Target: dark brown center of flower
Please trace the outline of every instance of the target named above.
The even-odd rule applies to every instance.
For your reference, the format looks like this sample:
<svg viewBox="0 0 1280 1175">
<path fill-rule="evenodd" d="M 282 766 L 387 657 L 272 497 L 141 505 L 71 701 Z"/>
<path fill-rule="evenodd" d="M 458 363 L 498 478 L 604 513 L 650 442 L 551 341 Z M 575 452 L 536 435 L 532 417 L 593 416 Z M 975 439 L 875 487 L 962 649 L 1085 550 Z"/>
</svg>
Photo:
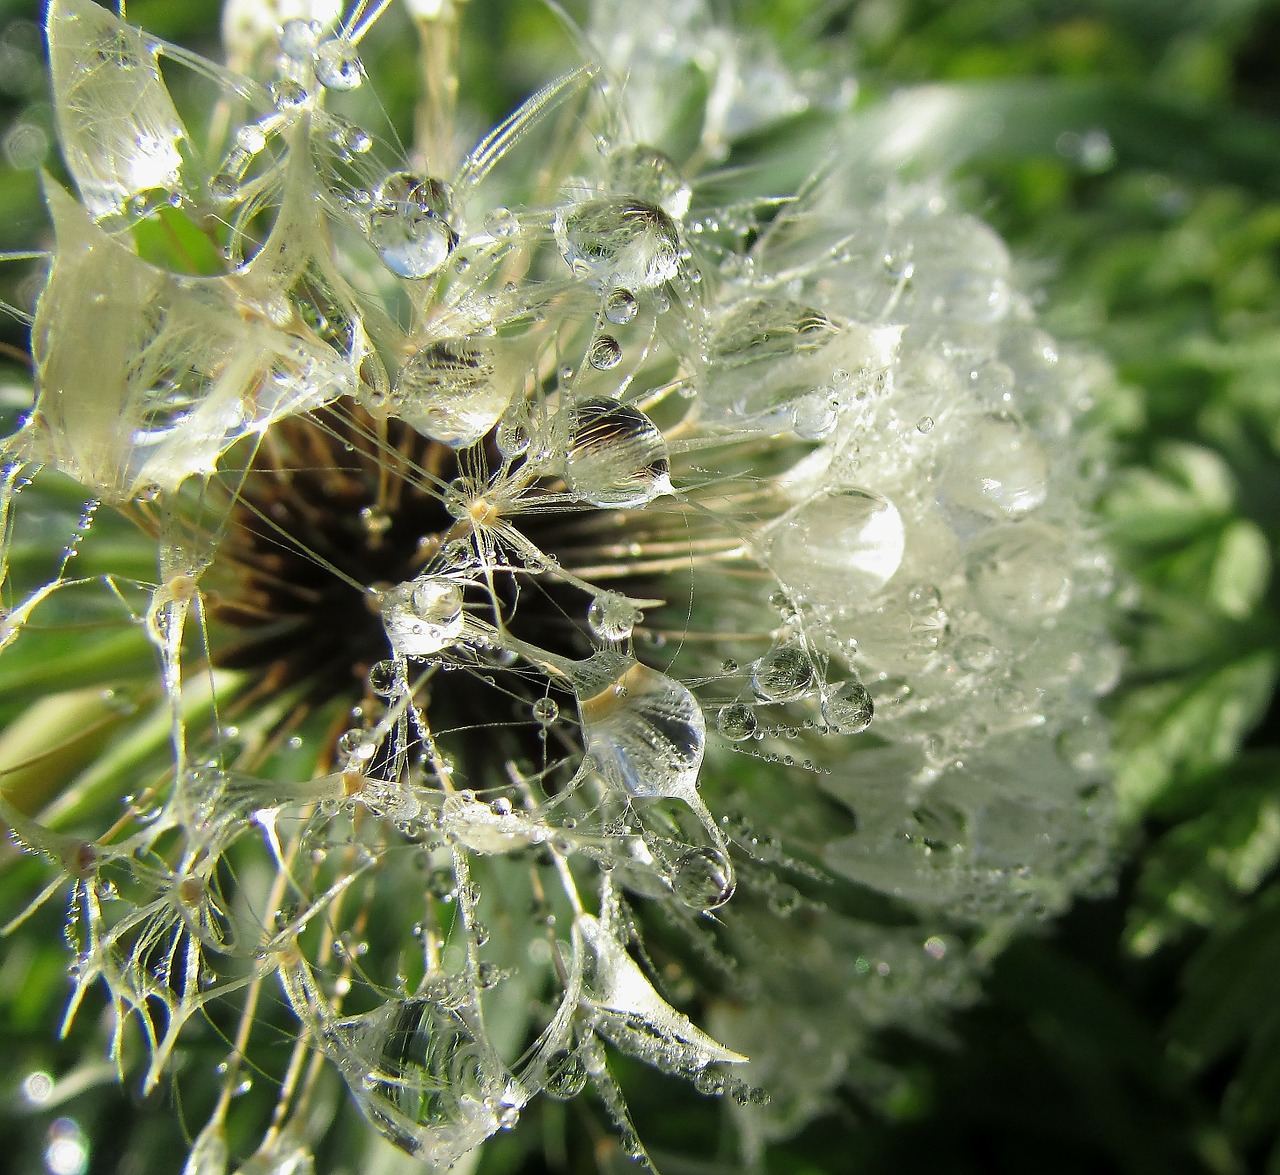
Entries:
<svg viewBox="0 0 1280 1175">
<path fill-rule="evenodd" d="M 379 607 L 379 591 L 421 576 L 458 522 L 444 506 L 449 485 L 463 473 L 458 453 L 395 420 L 379 422 L 348 401 L 314 413 L 281 421 L 265 435 L 235 491 L 224 536 L 207 580 L 212 658 L 216 667 L 251 671 L 255 695 L 294 691 L 307 709 L 339 701 L 344 709 L 372 695 L 367 681 L 371 667 L 392 655 Z M 548 691 L 546 679 L 508 666 L 496 655 L 492 665 L 438 675 L 414 700 L 426 709 L 434 731 L 480 730 L 486 756 L 531 753 L 540 728 L 531 717 L 531 704 Z M 492 623 L 495 601 L 519 639 L 566 657 L 583 658 L 593 650 L 586 624 L 590 595 L 553 574 L 509 571 L 478 580 L 464 595 L 468 611 Z M 511 520 L 531 546 L 568 566 L 596 547 L 602 532 L 616 545 L 620 532 L 613 514 L 600 532 L 599 511 L 578 511 L 560 499 L 554 511 L 523 513 Z M 475 484 L 500 462 L 492 442 L 467 451 L 465 476 Z M 624 575 L 606 585 L 613 591 L 638 591 L 654 586 Z M 514 739 L 494 736 L 493 730 L 515 732 Z"/>
</svg>

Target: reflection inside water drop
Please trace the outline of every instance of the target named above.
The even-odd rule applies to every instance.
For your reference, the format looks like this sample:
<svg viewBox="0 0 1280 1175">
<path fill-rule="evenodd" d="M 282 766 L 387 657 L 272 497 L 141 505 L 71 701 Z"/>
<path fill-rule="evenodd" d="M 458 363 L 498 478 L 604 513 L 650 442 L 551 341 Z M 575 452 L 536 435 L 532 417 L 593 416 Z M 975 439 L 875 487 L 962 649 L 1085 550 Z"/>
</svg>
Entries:
<svg viewBox="0 0 1280 1175">
<path fill-rule="evenodd" d="M 632 508 L 643 506 L 670 489 L 669 461 L 666 443 L 660 431 L 644 413 L 633 407 L 607 399 L 590 399 L 577 403 L 569 414 L 569 432 L 565 463 L 565 478 L 571 491 L 590 504 L 603 507 Z"/>
</svg>

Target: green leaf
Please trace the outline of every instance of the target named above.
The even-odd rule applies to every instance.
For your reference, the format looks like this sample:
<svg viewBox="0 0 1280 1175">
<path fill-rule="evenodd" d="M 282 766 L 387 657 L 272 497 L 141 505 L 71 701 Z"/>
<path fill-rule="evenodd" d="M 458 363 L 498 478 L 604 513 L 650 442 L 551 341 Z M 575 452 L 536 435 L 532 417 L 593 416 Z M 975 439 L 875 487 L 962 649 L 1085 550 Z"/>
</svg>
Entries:
<svg viewBox="0 0 1280 1175">
<path fill-rule="evenodd" d="M 1122 756 L 1116 779 L 1117 804 L 1123 820 L 1135 820 L 1163 798 L 1176 776 L 1201 776 L 1231 759 L 1247 733 L 1266 710 L 1277 678 L 1277 654 L 1273 648 L 1265 648 L 1198 675 L 1134 688 L 1120 701 L 1115 714 L 1115 737 Z"/>
<path fill-rule="evenodd" d="M 1206 781 L 1201 791 L 1209 797 L 1207 811 L 1172 828 L 1146 852 L 1125 934 L 1127 950 L 1139 956 L 1148 956 L 1197 927 L 1212 928 L 1241 906 L 1244 896 L 1253 892 L 1280 861 L 1280 751 L 1260 751 L 1244 755 Z"/>
<path fill-rule="evenodd" d="M 1103 508 L 1115 536 L 1121 541 L 1136 545 L 1157 545 L 1180 542 L 1229 517 L 1235 500 L 1236 486 L 1230 469 L 1220 456 L 1206 447 L 1171 440 L 1157 446 L 1150 468 L 1138 467 L 1125 471 Z"/>
</svg>

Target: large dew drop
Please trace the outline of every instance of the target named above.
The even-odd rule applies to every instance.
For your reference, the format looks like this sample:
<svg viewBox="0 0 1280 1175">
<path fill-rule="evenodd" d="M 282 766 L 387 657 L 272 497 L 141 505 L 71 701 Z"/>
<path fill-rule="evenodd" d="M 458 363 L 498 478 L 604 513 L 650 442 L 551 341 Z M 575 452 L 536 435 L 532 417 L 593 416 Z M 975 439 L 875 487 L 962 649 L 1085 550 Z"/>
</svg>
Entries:
<svg viewBox="0 0 1280 1175">
<path fill-rule="evenodd" d="M 212 472 L 219 456 L 239 438 L 293 412 L 311 409 L 356 389 L 353 368 L 330 348 L 279 330 L 261 318 L 244 314 L 244 277 L 187 277 L 161 271 L 138 258 L 119 235 L 106 234 L 65 191 L 49 180 L 45 188 L 57 245 L 48 282 L 40 297 L 32 330 L 32 350 L 37 370 L 38 402 L 29 427 L 37 458 L 50 463 L 109 501 L 120 501 L 153 486 L 169 492 L 192 474 Z"/>
<path fill-rule="evenodd" d="M 450 223 L 451 203 L 447 187 L 436 179 L 418 177 L 406 172 L 390 174 L 380 185 L 369 216 L 369 237 L 384 264 L 398 276 L 411 279 L 425 278 L 439 269 L 457 243 L 457 235 Z"/>
<path fill-rule="evenodd" d="M 569 430 L 565 460 L 565 480 L 573 494 L 592 505 L 609 508 L 640 508 L 670 489 L 668 449 L 661 432 L 644 413 L 633 407 L 602 398 L 581 401 L 569 412 Z"/>
<path fill-rule="evenodd" d="M 1048 489 L 1048 461 L 1043 448 L 1023 423 L 1011 416 L 988 415 L 974 423 L 965 443 L 954 445 L 941 478 L 941 487 L 947 499 L 956 505 L 991 518 L 1020 518 L 1045 502 Z"/>
<path fill-rule="evenodd" d="M 902 561 L 906 542 L 902 517 L 892 502 L 870 491 L 850 488 L 823 491 L 772 526 L 766 536 L 765 557 L 784 583 L 816 605 L 834 606 L 840 601 L 873 595 L 891 579 Z"/>
<path fill-rule="evenodd" d="M 155 55 L 140 32 L 90 0 L 53 0 L 47 12 L 47 30 L 55 112 L 63 156 L 89 212 L 96 219 L 127 213 L 135 198 L 158 190 L 164 198 L 179 191 L 182 160 L 179 145 L 186 134 L 161 75 Z"/>
<path fill-rule="evenodd" d="M 563 211 L 557 219 L 556 233 L 563 256 L 573 270 L 604 285 L 624 287 L 633 290 L 652 289 L 674 278 L 679 268 L 680 258 L 679 234 L 671 217 L 658 205 L 635 199 L 611 199 L 588 200 Z"/>
<path fill-rule="evenodd" d="M 713 324 L 708 344 L 708 364 L 704 382 L 705 401 L 713 415 L 737 421 L 759 418 L 789 408 L 798 398 L 811 394 L 830 374 L 836 362 L 828 362 L 823 353 L 840 334 L 841 325 L 817 309 L 786 300 L 747 298 L 725 309 Z"/>
<path fill-rule="evenodd" d="M 336 1022 L 330 1031 L 340 1041 L 347 1064 L 341 1066 L 363 1111 L 377 1129 L 401 1150 L 444 1168 L 503 1127 L 503 1110 L 520 1100 L 509 1077 L 483 1036 L 475 1031 L 464 1013 L 462 994 L 449 992 L 439 999 L 419 998 L 394 1001 L 363 1015 Z"/>
<path fill-rule="evenodd" d="M 462 592 L 458 584 L 443 578 L 424 576 L 389 589 L 381 597 L 381 613 L 384 627 L 393 650 L 398 656 L 419 657 L 434 654 L 454 644 L 462 632 L 465 621 Z"/>
<path fill-rule="evenodd" d="M 479 340 L 445 339 L 425 344 L 408 360 L 398 374 L 392 395 L 395 414 L 416 430 L 444 444 L 458 448 L 474 444 L 488 433 L 507 409 L 511 396 L 511 387 L 496 379 L 495 362 L 491 347 Z"/>
<path fill-rule="evenodd" d="M 692 1072 L 714 1063 L 741 1063 L 748 1059 L 724 1046 L 694 1026 L 688 1018 L 664 1001 L 607 926 L 585 913 L 574 923 L 593 955 L 588 981 L 588 998 L 600 1016 L 599 1031 L 620 1047 L 652 1061 L 661 1059 L 668 1068 Z"/>
<path fill-rule="evenodd" d="M 625 795 L 642 798 L 667 797 L 687 800 L 695 795 L 697 779 L 705 748 L 706 731 L 703 713 L 690 691 L 676 680 L 636 662 L 618 662 L 627 667 L 594 695 L 580 700 L 579 707 L 586 738 L 585 751 L 607 783 Z"/>
<path fill-rule="evenodd" d="M 1071 584 L 1061 534 L 1054 529 L 1027 521 L 994 528 L 975 542 L 966 556 L 966 575 L 978 607 L 995 620 L 1018 627 L 1036 627 L 1062 610 L 1070 598 Z"/>
</svg>

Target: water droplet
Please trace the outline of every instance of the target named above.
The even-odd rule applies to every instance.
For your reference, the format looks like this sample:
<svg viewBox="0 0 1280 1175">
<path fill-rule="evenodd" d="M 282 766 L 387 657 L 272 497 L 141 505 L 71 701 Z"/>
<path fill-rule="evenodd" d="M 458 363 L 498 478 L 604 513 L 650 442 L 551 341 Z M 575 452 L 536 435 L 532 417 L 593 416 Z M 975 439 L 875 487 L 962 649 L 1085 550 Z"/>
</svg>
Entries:
<svg viewBox="0 0 1280 1175">
<path fill-rule="evenodd" d="M 396 275 L 411 279 L 425 278 L 439 269 L 456 245 L 458 238 L 451 225 L 451 197 L 447 186 L 434 178 L 421 178 L 407 172 L 396 172 L 386 177 L 377 190 L 369 215 L 369 236 L 383 263 Z"/>
<path fill-rule="evenodd" d="M 570 410 L 568 447 L 565 459 L 565 479 L 571 491 L 584 501 L 600 507 L 633 508 L 644 506 L 670 488 L 667 446 L 661 433 L 642 411 L 609 399 L 589 399 L 578 403 Z"/>
<path fill-rule="evenodd" d="M 604 315 L 607 320 L 616 325 L 624 325 L 634 320 L 638 311 L 638 302 L 635 296 L 631 291 L 619 287 L 609 291 L 604 300 Z"/>
<path fill-rule="evenodd" d="M 971 672 L 981 672 L 992 668 L 998 659 L 998 653 L 992 642 L 982 635 L 971 634 L 956 641 L 953 652 L 956 662 L 961 669 Z"/>
<path fill-rule="evenodd" d="M 1059 754 L 1074 770 L 1087 775 L 1095 775 L 1106 770 L 1110 753 L 1110 742 L 1106 728 L 1097 722 L 1081 721 L 1063 731 L 1058 737 L 1057 744 Z"/>
<path fill-rule="evenodd" d="M 383 594 L 381 605 L 382 620 L 393 649 L 398 656 L 427 656 L 454 644 L 464 628 L 465 616 L 462 607 L 462 591 L 458 584 L 446 579 L 427 576 L 395 586 Z"/>
<path fill-rule="evenodd" d="M 377 742 L 372 732 L 357 727 L 344 732 L 336 742 L 336 751 L 341 759 L 362 763 L 371 759 L 376 752 Z"/>
<path fill-rule="evenodd" d="M 705 721 L 699 704 L 680 682 L 633 661 L 614 680 L 588 698 L 580 700 L 579 707 L 586 735 L 586 755 L 593 758 L 606 781 L 626 794 L 639 797 L 665 797 L 685 798 L 693 793 L 705 746 Z"/>
<path fill-rule="evenodd" d="M 250 155 L 256 155 L 266 147 L 266 136 L 261 126 L 256 123 L 250 123 L 240 127 L 237 131 L 235 137 L 237 146 L 243 151 Z"/>
<path fill-rule="evenodd" d="M 821 703 L 823 718 L 829 728 L 839 734 L 854 734 L 862 732 L 871 724 L 874 708 L 871 696 L 864 684 L 858 679 L 854 678 L 843 682 L 824 694 Z"/>
<path fill-rule="evenodd" d="M 608 186 L 616 192 L 640 198 L 658 205 L 673 218 L 680 220 L 688 210 L 691 198 L 691 189 L 680 174 L 674 162 L 666 155 L 649 146 L 638 144 L 618 148 L 610 154 L 607 163 Z"/>
<path fill-rule="evenodd" d="M 605 593 L 593 599 L 588 609 L 587 620 L 592 631 L 600 638 L 610 641 L 621 641 L 629 638 L 639 617 L 637 609 L 625 597 L 612 593 Z"/>
<path fill-rule="evenodd" d="M 592 341 L 588 354 L 588 360 L 591 366 L 598 370 L 608 370 L 617 366 L 622 358 L 622 349 L 616 338 L 609 335 L 599 335 Z"/>
<path fill-rule="evenodd" d="M 733 895 L 735 884 L 731 865 L 724 855 L 712 849 L 701 847 L 684 854 L 677 862 L 672 875 L 672 887 L 677 900 L 690 909 L 708 911 L 718 908 L 728 902 Z"/>
<path fill-rule="evenodd" d="M 1045 502 L 1048 490 L 1048 460 L 1043 448 L 1025 425 L 1014 417 L 989 415 L 973 423 L 964 443 L 953 446 L 941 476 L 941 488 L 952 503 L 991 518 L 1020 518 Z"/>
<path fill-rule="evenodd" d="M 609 198 L 584 201 L 562 211 L 556 220 L 556 233 L 563 256 L 574 271 L 595 281 L 641 290 L 651 289 L 673 278 L 678 271 L 680 251 L 679 234 L 669 215 L 659 206 L 638 200 Z"/>
<path fill-rule="evenodd" d="M 208 188 L 210 196 L 216 201 L 228 201 L 233 200 L 239 195 L 239 178 L 235 175 L 221 170 L 210 178 Z"/>
<path fill-rule="evenodd" d="M 292 19 L 284 22 L 280 30 L 280 50 L 283 55 L 301 63 L 310 61 L 315 51 L 318 39 L 318 25 L 314 22 L 302 19 Z"/>
<path fill-rule="evenodd" d="M 535 700 L 531 708 L 532 715 L 535 721 L 544 726 L 548 726 L 555 722 L 559 715 L 559 707 L 554 699 L 544 696 Z"/>
<path fill-rule="evenodd" d="M 792 409 L 792 425 L 797 436 L 805 440 L 818 440 L 827 436 L 834 430 L 839 418 L 839 405 L 829 389 L 822 388 L 796 401 Z"/>
<path fill-rule="evenodd" d="M 506 207 L 496 207 L 486 215 L 484 223 L 486 229 L 491 236 L 500 238 L 511 237 L 519 231 L 519 222 L 516 214 Z"/>
<path fill-rule="evenodd" d="M 786 702 L 802 696 L 813 684 L 814 670 L 810 658 L 802 646 L 795 644 L 779 645 L 753 663 L 751 685 L 756 696 L 765 702 Z"/>
<path fill-rule="evenodd" d="M 720 1096 L 725 1092 L 726 1084 L 724 1078 L 715 1068 L 704 1068 L 694 1074 L 693 1083 L 698 1092 L 706 1096 Z"/>
<path fill-rule="evenodd" d="M 917 421 L 916 430 L 921 434 L 927 434 L 933 430 L 935 423 L 932 417 L 928 416 L 923 416 Z"/>
<path fill-rule="evenodd" d="M 382 660 L 373 664 L 370 668 L 368 676 L 368 682 L 371 692 L 381 697 L 390 697 L 395 695 L 400 689 L 398 670 L 395 662 L 390 660 Z"/>
<path fill-rule="evenodd" d="M 767 557 L 781 579 L 790 587 L 820 604 L 846 601 L 852 596 L 868 596 L 882 588 L 899 568 L 905 549 L 905 528 L 900 514 L 894 504 L 878 494 L 854 488 L 822 491 L 770 530 Z"/>
<path fill-rule="evenodd" d="M 974 599 L 983 612 L 1000 622 L 1021 627 L 1035 627 L 1047 616 L 1059 613 L 1066 605 L 1072 592 L 1062 536 L 1053 529 L 1023 522 L 993 529 L 973 544 L 966 559 L 966 572 Z"/>
<path fill-rule="evenodd" d="M 494 1052 L 485 1032 L 471 1025 L 478 1017 L 460 983 L 442 978 L 428 985 L 429 997 L 392 1000 L 371 1011 L 332 1022 L 326 1030 L 344 1064 L 339 1067 L 370 1121 L 394 1144 L 435 1169 L 445 1170 L 501 1127 L 503 1111 L 515 1107 L 505 1095 L 512 1085 L 511 1077 Z"/>
<path fill-rule="evenodd" d="M 544 1090 L 547 1095 L 556 1100 L 570 1100 L 582 1093 L 587 1081 L 587 1073 L 584 1065 L 577 1055 L 563 1051 L 553 1055 L 550 1059 Z"/>
<path fill-rule="evenodd" d="M 491 347 L 479 340 L 445 339 L 427 343 L 408 360 L 397 375 L 392 395 L 397 415 L 419 432 L 452 447 L 463 448 L 475 443 L 487 434 L 509 406 L 512 388 L 495 379 L 495 362 Z"/>
<path fill-rule="evenodd" d="M 363 67 L 354 44 L 345 38 L 333 38 L 321 44 L 315 53 L 314 60 L 315 75 L 320 84 L 335 91 L 349 91 L 362 85 L 364 74 Z"/>
<path fill-rule="evenodd" d="M 298 82 L 287 79 L 281 79 L 271 84 L 270 92 L 273 103 L 279 111 L 292 111 L 302 106 L 308 101 L 310 94 L 306 88 Z"/>
<path fill-rule="evenodd" d="M 717 718 L 717 727 L 720 733 L 732 741 L 742 741 L 751 737 L 759 724 L 754 708 L 750 705 L 739 701 L 727 705 L 721 709 Z"/>
<path fill-rule="evenodd" d="M 528 449 L 530 442 L 529 432 L 523 420 L 512 413 L 508 413 L 499 421 L 495 439 L 498 449 L 504 458 L 512 460 L 524 454 Z"/>
</svg>

